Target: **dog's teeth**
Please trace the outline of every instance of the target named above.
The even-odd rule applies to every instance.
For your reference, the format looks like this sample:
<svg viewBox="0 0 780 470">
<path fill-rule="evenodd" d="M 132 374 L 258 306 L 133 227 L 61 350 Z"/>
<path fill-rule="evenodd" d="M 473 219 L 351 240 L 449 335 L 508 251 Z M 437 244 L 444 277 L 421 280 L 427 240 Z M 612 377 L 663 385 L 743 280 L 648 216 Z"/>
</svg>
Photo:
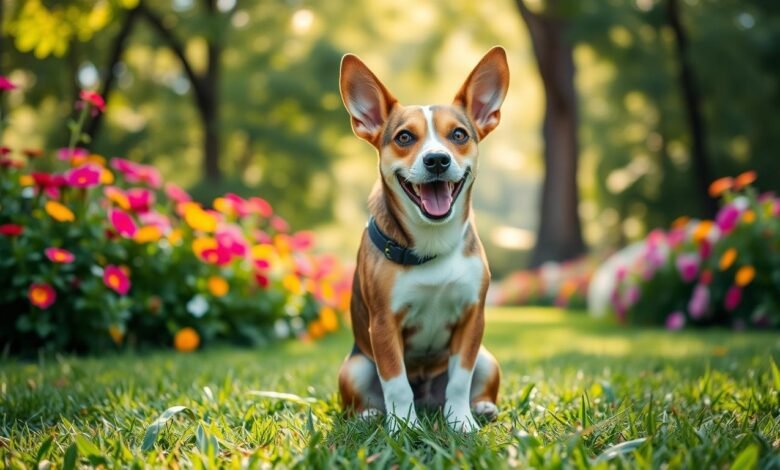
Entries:
<svg viewBox="0 0 780 470">
<path fill-rule="evenodd" d="M 455 183 L 451 182 L 446 183 L 448 184 L 448 190 L 451 191 L 454 189 L 454 184 Z"/>
<path fill-rule="evenodd" d="M 414 191 L 418 196 L 420 193 L 420 185 L 418 184 L 414 184 L 413 187 Z"/>
</svg>

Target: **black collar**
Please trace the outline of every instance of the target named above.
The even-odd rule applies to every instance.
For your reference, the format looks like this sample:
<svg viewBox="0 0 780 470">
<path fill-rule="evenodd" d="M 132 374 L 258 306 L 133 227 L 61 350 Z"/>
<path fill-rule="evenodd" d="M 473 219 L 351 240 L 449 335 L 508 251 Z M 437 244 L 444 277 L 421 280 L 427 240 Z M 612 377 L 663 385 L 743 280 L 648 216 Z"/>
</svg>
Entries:
<svg viewBox="0 0 780 470">
<path fill-rule="evenodd" d="M 394 240 L 383 233 L 379 228 L 374 217 L 370 217 L 367 227 L 369 236 L 374 245 L 382 252 L 387 259 L 401 265 L 420 265 L 429 261 L 435 258 L 435 256 L 425 257 L 420 257 L 414 254 L 412 250 L 399 244 Z"/>
</svg>

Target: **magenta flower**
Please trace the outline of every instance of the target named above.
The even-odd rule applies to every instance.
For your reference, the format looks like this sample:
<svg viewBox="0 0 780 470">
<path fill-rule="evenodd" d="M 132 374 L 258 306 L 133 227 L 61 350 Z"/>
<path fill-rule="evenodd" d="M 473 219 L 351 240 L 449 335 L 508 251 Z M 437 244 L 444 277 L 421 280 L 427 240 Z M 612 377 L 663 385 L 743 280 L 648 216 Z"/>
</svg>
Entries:
<svg viewBox="0 0 780 470">
<path fill-rule="evenodd" d="M 273 210 L 271 205 L 266 200 L 259 197 L 251 197 L 248 201 L 248 205 L 251 211 L 255 212 L 262 217 L 269 217 L 273 215 Z"/>
<path fill-rule="evenodd" d="M 152 211 L 148 211 L 138 215 L 139 220 L 143 226 L 155 226 L 163 233 L 169 232 L 171 225 L 169 218 L 165 215 Z"/>
<path fill-rule="evenodd" d="M 168 198 L 172 200 L 177 203 L 181 203 L 188 202 L 192 200 L 191 196 L 183 189 L 177 185 L 173 183 L 167 183 L 165 186 L 165 192 Z"/>
<path fill-rule="evenodd" d="M 18 87 L 10 81 L 6 76 L 0 75 L 0 90 L 5 91 L 9 91 L 14 89 Z"/>
<path fill-rule="evenodd" d="M 126 193 L 131 210 L 140 213 L 147 212 L 154 203 L 155 199 L 154 193 L 148 189 L 144 188 L 130 188 Z"/>
<path fill-rule="evenodd" d="M 700 283 L 695 286 L 693 293 L 688 305 L 688 310 L 691 317 L 697 319 L 702 318 L 708 309 L 710 300 L 710 294 L 708 286 Z"/>
<path fill-rule="evenodd" d="M 738 306 L 741 301 L 742 297 L 742 289 L 736 285 L 732 285 L 728 290 L 725 297 L 724 301 L 724 305 L 727 311 L 732 311 Z"/>
<path fill-rule="evenodd" d="M 135 234 L 137 230 L 137 227 L 132 217 L 124 211 L 117 209 L 111 209 L 109 212 L 109 219 L 117 233 L 126 238 L 132 238 Z"/>
<path fill-rule="evenodd" d="M 96 165 L 89 164 L 75 168 L 68 171 L 65 176 L 66 182 L 69 186 L 84 189 L 99 185 L 102 172 L 102 168 Z"/>
<path fill-rule="evenodd" d="M 641 292 L 639 286 L 636 284 L 632 284 L 626 288 L 623 294 L 622 304 L 629 308 L 636 304 L 640 300 Z"/>
<path fill-rule="evenodd" d="M 216 233 L 215 236 L 219 246 L 228 251 L 233 256 L 240 257 L 244 257 L 248 250 L 248 245 L 239 227 L 234 225 L 227 225 L 219 228 Z"/>
<path fill-rule="evenodd" d="M 70 251 L 59 248 L 51 247 L 46 249 L 45 250 L 45 254 L 49 260 L 55 263 L 66 264 L 72 263 L 76 257 Z"/>
<path fill-rule="evenodd" d="M 111 159 L 111 166 L 123 175 L 126 181 L 133 184 L 143 183 L 155 189 L 160 187 L 162 183 L 162 178 L 158 170 L 152 166 L 139 164 L 123 158 L 116 157 Z"/>
<path fill-rule="evenodd" d="M 685 241 L 686 233 L 685 228 L 675 228 L 670 231 L 668 235 L 667 240 L 669 244 L 673 249 L 679 246 Z"/>
<path fill-rule="evenodd" d="M 716 217 L 716 224 L 722 233 L 726 234 L 732 231 L 736 226 L 742 211 L 733 204 L 728 204 L 721 208 Z"/>
<path fill-rule="evenodd" d="M 305 251 L 313 247 L 314 243 L 314 232 L 310 231 L 300 231 L 291 236 L 289 241 L 291 248 L 295 251 Z"/>
<path fill-rule="evenodd" d="M 685 317 L 683 313 L 679 311 L 675 311 L 668 315 L 665 324 L 666 328 L 670 330 L 679 330 L 684 327 L 686 322 Z"/>
<path fill-rule="evenodd" d="M 77 147 L 72 149 L 68 148 L 61 148 L 57 150 L 57 155 L 58 159 L 68 161 L 72 160 L 75 157 L 80 157 L 87 156 L 89 152 L 83 148 Z"/>
<path fill-rule="evenodd" d="M 103 281 L 105 285 L 119 294 L 124 296 L 129 291 L 131 284 L 127 270 L 125 268 L 113 265 L 109 265 L 105 267 L 103 275 Z"/>
<path fill-rule="evenodd" d="M 698 274 L 700 258 L 697 254 L 689 254 L 681 253 L 676 260 L 676 267 L 682 279 L 686 282 L 691 282 L 696 278 Z"/>
<path fill-rule="evenodd" d="M 87 103 L 91 105 L 93 109 L 99 112 L 105 112 L 105 101 L 101 95 L 96 92 L 87 90 L 82 90 L 80 93 L 80 98 L 83 103 Z"/>
</svg>

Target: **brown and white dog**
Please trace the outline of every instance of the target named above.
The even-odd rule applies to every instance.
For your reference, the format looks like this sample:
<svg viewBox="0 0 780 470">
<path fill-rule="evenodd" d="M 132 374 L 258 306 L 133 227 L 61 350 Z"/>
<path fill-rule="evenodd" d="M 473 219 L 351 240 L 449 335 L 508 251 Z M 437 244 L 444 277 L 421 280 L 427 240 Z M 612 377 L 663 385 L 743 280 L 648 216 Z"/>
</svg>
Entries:
<svg viewBox="0 0 780 470">
<path fill-rule="evenodd" d="M 456 430 L 473 431 L 479 428 L 474 415 L 496 418 L 500 369 L 494 357 L 481 345 L 484 327 L 484 303 L 490 275 L 484 251 L 475 228 L 471 207 L 471 190 L 477 174 L 478 143 L 499 124 L 501 105 L 507 92 L 509 75 L 504 49 L 496 46 L 484 56 L 465 81 L 450 105 L 402 106 L 362 61 L 352 54 L 345 55 L 341 61 L 340 89 L 355 134 L 378 149 L 380 177 L 368 201 L 372 218 L 361 240 L 353 285 L 351 311 L 355 348 L 342 365 L 339 376 L 340 395 L 346 409 L 368 417 L 385 411 L 390 431 L 397 431 L 401 420 L 411 427 L 419 427 L 415 404 L 443 407 L 447 422 Z"/>
</svg>

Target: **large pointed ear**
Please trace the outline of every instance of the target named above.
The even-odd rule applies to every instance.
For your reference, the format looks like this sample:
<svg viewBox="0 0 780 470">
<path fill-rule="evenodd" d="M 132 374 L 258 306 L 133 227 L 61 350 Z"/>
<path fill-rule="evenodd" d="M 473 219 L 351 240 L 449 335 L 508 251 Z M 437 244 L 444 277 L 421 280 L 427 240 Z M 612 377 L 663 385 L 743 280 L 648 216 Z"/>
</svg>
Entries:
<svg viewBox="0 0 780 470">
<path fill-rule="evenodd" d="M 347 53 L 342 59 L 340 73 L 340 91 L 343 102 L 351 117 L 352 127 L 355 134 L 376 146 L 382 133 L 383 128 L 390 112 L 397 101 L 379 80 L 357 56 Z"/>
<path fill-rule="evenodd" d="M 509 71 L 505 51 L 501 46 L 496 46 L 486 53 L 470 74 L 454 98 L 453 104 L 462 107 L 475 124 L 480 140 L 496 127 L 500 120 L 500 107 L 503 102 L 507 92 L 509 80 Z"/>
</svg>

